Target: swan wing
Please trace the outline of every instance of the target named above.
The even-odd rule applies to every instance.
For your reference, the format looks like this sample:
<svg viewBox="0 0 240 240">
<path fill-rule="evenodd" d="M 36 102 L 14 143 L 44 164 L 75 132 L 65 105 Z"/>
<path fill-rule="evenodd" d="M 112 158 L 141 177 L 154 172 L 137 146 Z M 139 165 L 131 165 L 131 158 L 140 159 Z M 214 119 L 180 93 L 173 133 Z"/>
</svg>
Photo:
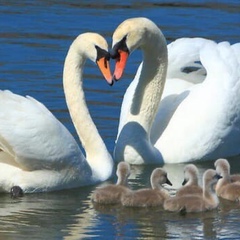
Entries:
<svg viewBox="0 0 240 240">
<path fill-rule="evenodd" d="M 168 66 L 167 79 L 181 79 L 193 83 L 200 83 L 205 79 L 206 75 L 206 71 L 204 67 L 200 61 L 200 50 L 206 45 L 210 44 L 213 41 L 202 38 L 180 38 L 169 44 L 168 45 Z"/>
<path fill-rule="evenodd" d="M 59 169 L 65 165 L 73 164 L 83 156 L 75 140 L 69 132 L 53 115 L 45 106 L 30 96 L 25 97 L 18 95 L 6 90 L 7 91 L 0 91 L 0 162 L 16 166 L 25 170 L 54 169 Z"/>
<path fill-rule="evenodd" d="M 239 154 L 240 131 L 240 75 L 239 52 L 239 44 L 231 46 L 228 42 L 215 43 L 213 42 L 203 47 L 200 53 L 200 59 L 207 72 L 207 76 L 203 83 L 197 84 L 190 89 L 188 95 L 179 105 L 171 118 L 167 127 L 155 145 L 161 152 L 167 162 L 176 162 L 176 158 L 179 162 L 190 161 L 201 159 L 214 159 L 220 157 L 226 157 Z"/>
<path fill-rule="evenodd" d="M 228 63 L 222 63 L 223 66 L 218 69 L 214 66 L 217 61 L 219 65 L 222 57 L 223 60 L 225 56 L 218 57 L 218 54 L 225 51 L 219 49 L 219 53 L 213 53 L 217 46 L 215 42 L 200 38 L 182 38 L 168 45 L 169 49 L 169 59 L 173 60 L 169 64 L 170 68 L 168 72 L 168 76 L 182 77 L 184 79 L 176 78 L 168 78 L 165 85 L 162 97 L 156 117 L 155 117 L 151 131 L 151 141 L 154 145 L 161 136 L 175 112 L 182 102 L 195 87 L 198 88 L 199 79 L 204 76 L 204 81 L 206 78 L 206 74 L 216 74 L 209 79 L 221 79 L 223 74 L 229 71 L 228 68 L 230 67 Z M 232 50 L 228 49 L 231 53 L 230 59 L 231 59 L 237 64 L 236 60 L 239 56 L 240 52 L 238 43 L 231 46 Z M 188 73 L 181 72 L 181 70 L 187 67 L 194 66 L 194 62 L 201 62 L 199 70 Z M 223 42 L 218 44 L 218 48 L 222 45 L 226 44 L 230 47 L 228 43 Z M 236 58 L 233 58 L 233 52 L 235 52 Z M 171 72 L 171 68 L 176 70 Z M 178 52 L 180 56 L 176 56 Z M 176 68 L 172 68 L 175 64 Z M 179 65 L 179 69 L 177 69 L 177 65 Z M 235 66 L 233 63 L 231 67 Z M 201 75 L 202 71 L 204 75 Z M 197 81 L 194 80 L 195 77 Z"/>
</svg>

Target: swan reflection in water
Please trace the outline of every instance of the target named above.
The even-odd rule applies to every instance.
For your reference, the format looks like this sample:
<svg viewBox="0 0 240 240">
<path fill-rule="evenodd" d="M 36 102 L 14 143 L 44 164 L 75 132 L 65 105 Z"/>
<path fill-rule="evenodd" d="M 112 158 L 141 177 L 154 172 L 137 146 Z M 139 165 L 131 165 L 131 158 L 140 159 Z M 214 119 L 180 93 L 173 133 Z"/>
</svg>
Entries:
<svg viewBox="0 0 240 240">
<path fill-rule="evenodd" d="M 115 231 L 116 231 L 128 234 L 127 226 L 131 226 L 131 230 L 136 236 L 155 237 L 177 237 L 182 238 L 192 236 L 193 232 L 195 237 L 215 238 L 222 235 L 224 236 L 224 232 L 232 231 L 233 233 L 238 234 L 236 228 L 235 228 L 239 221 L 234 222 L 234 219 L 237 218 L 239 211 L 239 204 L 235 203 L 231 204 L 221 199 L 218 209 L 212 211 L 201 213 L 190 213 L 183 216 L 179 214 L 164 211 L 162 207 L 146 208 L 142 209 L 130 208 L 126 208 L 120 205 L 113 207 L 97 205 L 93 206 L 98 216 L 106 219 L 109 225 L 112 225 L 111 221 L 114 221 Z M 131 165 L 131 174 L 129 178 L 129 186 L 135 190 L 150 186 L 150 182 L 146 181 L 149 177 L 153 169 L 160 165 L 144 166 Z M 184 178 L 184 168 L 186 164 L 165 164 L 163 167 L 166 171 L 173 185 L 167 187 L 174 196 L 178 188 L 182 187 L 182 183 Z M 214 161 L 210 161 L 208 162 L 199 162 L 197 165 L 199 172 L 199 182 L 202 186 L 202 176 L 205 170 L 210 168 L 214 168 Z M 235 162 L 234 157 L 229 162 L 235 167 L 232 169 L 238 169 L 240 165 Z M 223 219 L 227 217 L 229 222 L 226 226 Z"/>
<path fill-rule="evenodd" d="M 1 224 L 4 225 L 4 230 L 0 228 L 1 237 L 6 238 L 11 236 L 15 237 L 17 232 L 19 236 L 23 236 L 26 232 L 31 231 L 31 237 L 48 238 L 57 238 L 78 239 L 82 237 L 101 236 L 124 236 L 129 237 L 133 236 L 140 237 L 177 237 L 181 238 L 189 236 L 194 232 L 194 236 L 213 238 L 220 236 L 230 232 L 237 235 L 239 220 L 239 204 L 234 202 L 220 201 L 219 209 L 215 211 L 198 214 L 188 214 L 184 216 L 174 213 L 165 212 L 161 207 L 155 208 L 133 209 L 135 208 L 125 208 L 119 205 L 113 207 L 94 205 L 91 200 L 91 195 L 96 186 L 95 186 L 49 193 L 41 193 L 29 195 L 25 195 L 24 198 L 12 199 L 7 194 L 1 194 L 0 203 L 0 208 Z M 152 166 L 131 166 L 131 174 L 129 178 L 129 186 L 133 189 L 137 189 L 146 187 L 150 187 L 149 177 L 153 169 L 160 165 L 154 165 Z M 163 167 L 167 172 L 173 186 L 169 187 L 172 196 L 181 185 L 184 178 L 183 171 L 185 164 L 165 164 Z M 205 170 L 213 167 L 215 161 L 198 163 L 199 178 Z M 239 167 L 234 160 L 229 161 L 232 167 L 232 173 Z M 116 183 L 116 177 L 109 180 L 108 183 Z"/>
</svg>

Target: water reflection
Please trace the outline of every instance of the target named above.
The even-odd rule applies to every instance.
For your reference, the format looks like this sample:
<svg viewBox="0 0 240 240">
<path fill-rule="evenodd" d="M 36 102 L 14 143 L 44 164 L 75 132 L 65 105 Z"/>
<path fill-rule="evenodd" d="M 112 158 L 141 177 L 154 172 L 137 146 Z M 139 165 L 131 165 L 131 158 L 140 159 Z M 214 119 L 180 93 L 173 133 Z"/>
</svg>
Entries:
<svg viewBox="0 0 240 240">
<path fill-rule="evenodd" d="M 92 226 L 93 209 L 90 206 L 91 202 L 88 198 L 89 190 L 88 188 L 83 188 L 76 190 L 64 191 L 53 193 L 39 194 L 25 195 L 23 198 L 15 200 L 10 199 L 9 196 L 3 195 L 0 198 L 0 208 L 1 224 L 6 227 L 0 231 L 1 237 L 14 237 L 16 233 L 20 236 L 28 236 L 32 239 L 36 238 L 47 239 L 52 238 L 57 239 L 65 235 L 76 236 L 76 231 L 73 226 L 78 226 L 77 234 L 83 235 L 87 228 Z"/>
<path fill-rule="evenodd" d="M 94 207 L 98 215 L 101 216 L 102 221 L 106 221 L 106 225 L 107 229 L 104 230 L 104 234 L 108 232 L 111 225 L 111 232 L 114 231 L 116 236 L 121 232 L 121 236 L 128 237 L 134 237 L 155 238 L 161 239 L 165 238 L 170 239 L 174 238 L 181 239 L 215 239 L 221 236 L 227 236 L 226 234 L 231 228 L 232 236 L 236 236 L 238 230 L 234 229 L 239 222 L 239 219 L 236 219 L 236 215 L 239 214 L 239 207 L 238 203 L 234 203 L 230 208 L 225 209 L 225 203 L 221 203 L 219 209 L 213 211 L 201 213 L 194 213 L 183 216 L 176 213 L 170 213 L 166 212 L 161 208 L 145 208 L 141 209 L 133 208 L 126 208 L 119 206 L 111 206 L 113 207 L 96 205 Z M 227 219 L 221 222 L 222 219 L 229 214 L 228 210 L 232 211 L 230 214 L 233 219 L 226 226 Z M 101 231 L 100 235 L 104 235 L 100 226 L 97 228 L 93 228 L 93 231 Z"/>
<path fill-rule="evenodd" d="M 171 213 L 164 211 L 162 207 L 154 208 L 126 208 L 119 205 L 108 206 L 93 204 L 91 201 L 91 194 L 96 186 L 57 192 L 27 195 L 25 197 L 14 200 L 4 194 L 0 196 L 0 233 L 3 238 L 13 238 L 17 236 L 24 236 L 25 239 L 41 238 L 62 238 L 71 239 L 90 238 L 108 236 L 114 236 L 118 238 L 149 238 L 168 239 L 172 238 L 189 239 L 190 235 L 194 239 L 198 238 L 211 239 L 227 236 L 231 233 L 232 237 L 238 236 L 238 228 L 240 212 L 240 208 L 239 203 L 233 203 L 225 200 L 221 200 L 219 208 L 213 211 L 203 213 L 189 214 L 183 216 L 176 213 Z M 156 166 L 132 166 L 132 173 L 129 181 L 131 189 L 136 189 L 150 186 L 150 175 L 152 171 Z M 183 171 L 184 164 L 176 165 L 164 165 L 170 179 L 173 183 L 173 187 L 169 189 L 173 194 L 180 185 L 183 179 Z M 206 168 L 213 167 L 213 162 L 198 163 L 201 177 Z M 230 162 L 233 167 L 233 173 L 240 168 L 240 163 L 236 163 L 235 159 L 231 159 Z M 116 178 L 109 180 L 109 182 L 114 183 Z"/>
<path fill-rule="evenodd" d="M 165 238 L 169 239 L 173 238 L 186 239 L 195 239 L 199 238 L 208 239 L 214 239 L 220 236 L 226 236 L 227 231 L 240 222 L 236 217 L 240 212 L 240 207 L 239 203 L 233 203 L 221 199 L 219 208 L 212 211 L 201 213 L 191 213 L 184 216 L 177 213 L 172 213 L 164 211 L 162 207 L 154 208 L 126 208 L 119 205 L 115 206 L 93 205 L 96 212 L 102 221 L 106 221 L 107 230 L 105 229 L 104 233 L 108 232 L 111 225 L 111 231 L 124 233 L 124 237 L 133 237 L 156 238 L 161 239 Z M 132 189 L 136 189 L 150 186 L 150 182 L 149 178 L 152 171 L 156 166 L 132 166 L 132 173 L 129 178 L 130 185 Z M 172 187 L 168 187 L 169 191 L 173 194 L 175 193 L 176 189 L 180 187 L 183 180 L 183 169 L 185 164 L 166 164 L 162 167 L 168 172 L 168 176 L 173 185 Z M 199 180 L 202 182 L 201 178 L 204 171 L 209 168 L 214 168 L 214 161 L 197 163 L 199 170 Z M 234 158 L 229 160 L 235 170 L 240 168 L 240 164 Z M 96 225 L 93 229 L 101 232 L 101 226 Z M 236 230 L 233 231 L 233 236 L 237 236 Z M 228 226 L 223 222 L 228 221 Z M 124 226 L 130 227 L 125 230 Z"/>
</svg>

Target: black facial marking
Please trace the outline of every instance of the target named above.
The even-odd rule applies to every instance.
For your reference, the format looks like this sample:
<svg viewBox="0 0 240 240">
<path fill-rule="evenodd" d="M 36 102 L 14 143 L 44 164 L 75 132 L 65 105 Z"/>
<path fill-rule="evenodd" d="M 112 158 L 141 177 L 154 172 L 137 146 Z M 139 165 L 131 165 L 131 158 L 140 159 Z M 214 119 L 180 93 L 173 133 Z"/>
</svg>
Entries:
<svg viewBox="0 0 240 240">
<path fill-rule="evenodd" d="M 110 59 L 110 53 L 103 49 L 97 46 L 95 46 L 95 47 L 97 51 L 97 57 L 96 62 L 100 59 L 104 57 L 105 59 L 104 58 L 105 62 L 105 66 L 107 69 L 107 61 L 111 60 Z"/>
<path fill-rule="evenodd" d="M 122 40 L 115 44 L 113 48 L 110 51 L 110 55 L 112 59 L 116 59 L 121 57 L 120 56 L 118 50 L 121 50 L 126 52 L 129 53 L 128 46 L 127 48 L 126 42 L 127 34 L 126 36 L 122 38 Z"/>
<path fill-rule="evenodd" d="M 213 177 L 216 178 L 218 180 L 222 178 L 222 176 L 218 174 L 217 174 Z"/>
<path fill-rule="evenodd" d="M 182 183 L 182 187 L 183 186 L 188 182 L 185 178 Z"/>
<path fill-rule="evenodd" d="M 166 184 L 170 185 L 171 187 L 172 185 L 172 184 L 168 178 L 167 177 L 166 175 Z"/>
</svg>

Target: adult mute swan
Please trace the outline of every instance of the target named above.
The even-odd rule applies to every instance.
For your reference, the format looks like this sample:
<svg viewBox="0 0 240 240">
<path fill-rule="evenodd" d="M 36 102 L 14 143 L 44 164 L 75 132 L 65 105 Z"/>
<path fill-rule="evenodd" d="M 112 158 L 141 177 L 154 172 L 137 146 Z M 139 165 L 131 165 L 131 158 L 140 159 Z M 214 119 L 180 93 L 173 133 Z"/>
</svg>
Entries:
<svg viewBox="0 0 240 240">
<path fill-rule="evenodd" d="M 129 54 L 137 48 L 141 48 L 143 55 L 142 65 L 138 70 L 134 80 L 135 86 L 127 90 L 128 97 L 124 97 L 118 135 L 114 152 L 115 161 L 125 160 L 132 164 L 167 163 L 187 162 L 201 160 L 213 159 L 222 156 L 228 156 L 240 153 L 239 143 L 240 139 L 240 67 L 240 44 L 231 45 L 226 42 L 218 44 L 209 40 L 198 47 L 200 60 L 207 74 L 206 78 L 198 80 L 199 84 L 192 80 L 189 85 L 184 88 L 178 93 L 168 95 L 160 102 L 166 78 L 168 63 L 168 53 L 165 39 L 159 28 L 151 20 L 144 18 L 133 18 L 125 21 L 116 29 L 113 35 L 113 43 L 111 52 L 112 58 L 117 58 L 114 75 L 115 79 L 121 79 Z"/>
<path fill-rule="evenodd" d="M 89 59 L 96 62 L 107 81 L 111 84 L 112 80 L 108 59 L 109 61 L 108 45 L 103 37 L 94 33 L 85 33 L 78 36 L 71 45 L 67 54 L 65 61 L 63 73 L 63 83 L 66 100 L 72 120 L 86 153 L 86 157 L 84 156 L 72 135 L 51 113 L 44 105 L 29 96 L 25 97 L 14 94 L 9 91 L 0 91 L 0 192 L 9 192 L 19 187 L 26 193 L 49 191 L 71 188 L 92 184 L 108 179 L 111 176 L 113 167 L 113 160 L 97 130 L 88 111 L 82 86 L 82 80 L 83 68 L 86 60 Z"/>
</svg>

